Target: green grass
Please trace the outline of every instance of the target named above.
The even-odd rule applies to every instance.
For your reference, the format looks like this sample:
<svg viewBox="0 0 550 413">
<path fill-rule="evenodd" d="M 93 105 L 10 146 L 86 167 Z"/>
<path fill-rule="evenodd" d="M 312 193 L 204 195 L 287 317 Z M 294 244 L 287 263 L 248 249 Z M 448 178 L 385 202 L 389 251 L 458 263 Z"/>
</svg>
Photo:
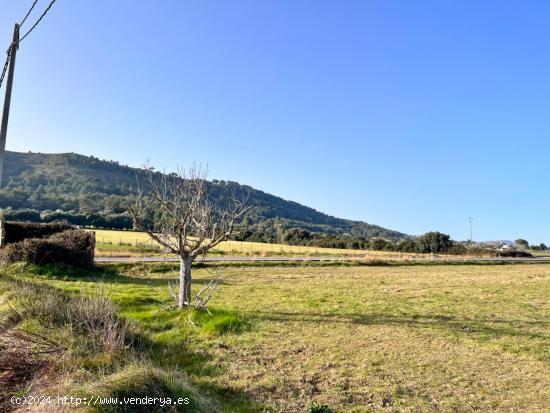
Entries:
<svg viewBox="0 0 550 413">
<path fill-rule="evenodd" d="M 528 250 L 526 251 L 536 257 L 550 257 L 550 251 L 542 251 L 532 250 Z"/>
<path fill-rule="evenodd" d="M 196 401 L 196 394 L 187 387 L 180 384 L 187 380 L 176 372 L 167 372 L 157 368 L 147 367 L 132 364 L 117 372 L 105 377 L 99 381 L 84 387 L 84 394 L 92 396 L 101 394 L 104 398 L 116 398 L 120 400 L 127 398 L 141 398 L 152 397 L 163 398 L 170 397 L 174 399 L 180 398 L 189 400 L 179 411 L 188 412 L 197 412 L 202 411 Z M 133 406 L 130 411 L 126 406 L 114 405 L 92 406 L 91 411 L 103 412 L 114 412 L 141 411 L 145 412 L 158 411 L 170 411 L 170 407 L 163 409 L 159 406 L 146 405 L 142 406 Z"/>
<path fill-rule="evenodd" d="M 194 270 L 195 290 L 214 277 L 223 277 L 224 282 L 216 292 L 211 304 L 211 313 L 164 310 L 171 303 L 167 283 L 175 277 L 176 268 L 168 264 L 102 265 L 96 273 L 66 271 L 52 268 L 11 268 L 12 276 L 47 284 L 75 295 L 101 290 L 117 303 L 121 317 L 136 323 L 143 338 L 150 346 L 151 367 L 181 373 L 202 396 L 216 403 L 225 412 L 303 412 L 324 406 L 336 412 L 407 411 L 510 411 L 537 412 L 547 410 L 550 400 L 550 266 L 540 264 L 518 265 L 417 265 L 411 266 L 297 265 L 262 266 L 230 265 L 199 266 Z"/>
<path fill-rule="evenodd" d="M 203 310 L 201 311 L 194 311 L 191 317 L 192 321 L 199 325 L 204 332 L 215 335 L 238 334 L 251 329 L 251 322 L 238 313 L 230 313 L 226 311 L 215 311 L 212 313 L 208 313 Z"/>
<path fill-rule="evenodd" d="M 211 412 L 218 409 L 204 398 L 188 381 L 183 372 L 158 364 L 150 355 L 150 351 L 155 345 L 142 335 L 133 321 L 118 314 L 117 308 L 101 289 L 93 289 L 76 295 L 71 288 L 61 289 L 36 280 L 40 276 L 64 273 L 53 268 L 14 266 L 6 269 L 0 280 L 0 348 L 4 351 L 0 360 L 0 408 L 9 407 L 9 396 L 43 396 L 44 392 L 70 395 L 75 397 L 124 398 L 136 398 L 153 397 L 172 400 L 181 399 L 182 403 L 176 406 L 127 405 L 119 403 L 91 405 L 83 409 L 100 412 L 140 412 L 165 411 L 199 413 Z M 79 273 L 80 277 L 92 275 Z"/>
<path fill-rule="evenodd" d="M 108 243 L 96 242 L 96 251 L 97 255 L 101 256 L 138 255 L 148 255 L 152 256 L 160 254 L 161 252 L 160 248 L 152 244 L 137 244 L 121 243 L 123 244 L 117 243 L 118 244 Z"/>
</svg>

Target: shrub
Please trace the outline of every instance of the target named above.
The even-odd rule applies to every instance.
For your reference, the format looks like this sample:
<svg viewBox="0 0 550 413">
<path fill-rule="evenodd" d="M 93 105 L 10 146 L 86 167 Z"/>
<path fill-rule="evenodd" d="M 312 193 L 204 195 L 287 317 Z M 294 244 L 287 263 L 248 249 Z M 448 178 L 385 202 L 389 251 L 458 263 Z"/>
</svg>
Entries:
<svg viewBox="0 0 550 413">
<path fill-rule="evenodd" d="M 21 261 L 40 265 L 47 264 L 62 264 L 74 266 L 85 267 L 93 266 L 94 260 L 94 234 L 79 230 L 68 230 L 63 232 L 54 234 L 47 238 L 32 238 L 21 240 L 23 241 L 8 244 L 0 250 L 0 263 L 5 264 Z"/>
<path fill-rule="evenodd" d="M 418 251 L 422 253 L 447 253 L 450 247 L 452 247 L 453 243 L 449 235 L 441 233 L 437 231 L 432 231 L 425 234 L 417 238 L 416 242 L 417 244 Z"/>
<path fill-rule="evenodd" d="M 69 329 L 83 339 L 79 344 L 87 350 L 98 352 L 102 351 L 114 353 L 124 350 L 130 344 L 136 344 L 136 337 L 131 331 L 129 323 L 125 320 L 118 317 L 116 305 L 104 295 L 71 297 L 50 286 L 44 285 L 37 285 L 27 282 L 13 282 L 12 292 L 15 293 L 18 311 L 23 317 L 36 320 L 45 327 L 57 327 Z"/>
<path fill-rule="evenodd" d="M 4 210 L 2 213 L 3 219 L 13 221 L 24 221 L 37 222 L 41 222 L 41 218 L 40 214 L 37 210 L 31 209 L 21 209 L 17 210 Z"/>
<path fill-rule="evenodd" d="M 401 252 L 412 253 L 417 252 L 418 247 L 415 241 L 410 239 L 408 239 L 401 242 L 396 246 L 396 250 Z"/>
<path fill-rule="evenodd" d="M 74 228 L 70 224 L 62 222 L 54 223 L 42 224 L 26 222 L 10 222 L 2 221 L 2 228 L 4 232 L 3 244 L 15 243 L 30 238 L 42 238 Z"/>
<path fill-rule="evenodd" d="M 509 251 L 504 251 L 498 252 L 499 257 L 510 258 L 533 258 L 532 254 L 528 253 L 524 251 L 520 251 L 508 250 Z"/>
<path fill-rule="evenodd" d="M 48 361 L 38 375 L 31 375 L 31 379 L 38 377 L 47 389 L 63 389 L 66 393 L 105 398 L 158 398 L 154 403 L 150 401 L 131 405 L 106 402 L 88 406 L 83 410 L 101 412 L 174 412 L 202 413 L 220 411 L 217 405 L 202 396 L 189 382 L 185 374 L 175 369 L 159 368 L 148 356 L 148 347 L 140 345 L 131 323 L 117 316 L 117 307 L 102 294 L 74 296 L 46 284 L 38 284 L 25 280 L 17 280 L 6 274 L 0 281 L 0 295 L 13 310 L 8 313 L 18 314 L 16 323 L 20 323 L 24 331 L 31 328 L 29 349 L 33 349 L 32 360 Z M 158 399 L 185 399 L 189 402 L 180 405 L 168 404 L 161 405 Z M 48 344 L 44 352 L 40 346 L 35 353 L 35 343 Z M 2 394 L 13 391 L 9 389 L 0 389 Z M 15 364 L 26 361 L 14 360 Z M 56 355 L 57 364 L 51 354 Z M 31 269 L 41 267 L 28 266 Z"/>
<path fill-rule="evenodd" d="M 73 213 L 61 211 L 56 211 L 46 214 L 44 214 L 43 218 L 43 222 L 68 222 L 74 225 L 79 225 L 84 226 L 87 224 L 86 215 L 84 214 Z"/>
<path fill-rule="evenodd" d="M 393 244 L 390 242 L 384 239 L 378 238 L 374 238 L 369 242 L 369 246 L 372 250 L 377 251 L 391 251 L 393 248 Z"/>
<path fill-rule="evenodd" d="M 453 255 L 463 255 L 467 253 L 467 251 L 468 251 L 466 247 L 460 244 L 456 243 L 455 243 L 448 249 L 447 253 Z"/>
</svg>

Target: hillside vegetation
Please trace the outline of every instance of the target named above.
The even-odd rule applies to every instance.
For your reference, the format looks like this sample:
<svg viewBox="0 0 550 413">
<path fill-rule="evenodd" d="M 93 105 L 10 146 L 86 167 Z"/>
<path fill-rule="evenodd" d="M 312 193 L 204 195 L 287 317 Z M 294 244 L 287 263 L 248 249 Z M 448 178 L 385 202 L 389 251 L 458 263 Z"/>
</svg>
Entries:
<svg viewBox="0 0 550 413">
<path fill-rule="evenodd" d="M 123 229 L 132 227 L 132 220 L 126 211 L 129 199 L 135 193 L 137 180 L 142 177 L 143 170 L 122 165 L 117 162 L 72 153 L 53 154 L 6 152 L 4 186 L 0 191 L 0 208 L 18 210 L 23 208 L 35 210 L 35 219 L 44 219 L 48 221 L 67 219 L 76 224 Z M 244 194 L 248 199 L 248 204 L 256 206 L 242 221 L 243 232 L 241 238 L 252 241 L 293 243 L 292 239 L 302 240 L 304 231 L 331 236 L 360 239 L 383 238 L 394 241 L 405 239 L 407 235 L 363 222 L 337 218 L 320 212 L 314 209 L 235 182 L 213 180 L 207 184 L 213 202 L 223 202 L 233 194 Z M 19 218 L 32 220 L 33 216 L 28 214 Z"/>
</svg>

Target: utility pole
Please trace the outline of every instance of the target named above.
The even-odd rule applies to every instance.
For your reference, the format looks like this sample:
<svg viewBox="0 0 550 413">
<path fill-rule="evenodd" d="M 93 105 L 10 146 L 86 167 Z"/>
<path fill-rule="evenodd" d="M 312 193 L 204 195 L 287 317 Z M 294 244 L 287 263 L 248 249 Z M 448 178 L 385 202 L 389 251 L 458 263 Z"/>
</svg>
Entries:
<svg viewBox="0 0 550 413">
<path fill-rule="evenodd" d="M 473 217 L 468 217 L 470 225 L 470 248 L 472 247 L 473 235 L 473 224 L 472 226 Z"/>
<path fill-rule="evenodd" d="M 12 89 L 17 50 L 19 45 L 19 24 L 16 23 L 14 27 L 13 40 L 9 50 L 10 55 L 9 60 L 9 68 L 7 78 L 5 97 L 0 132 L 0 188 L 2 184 L 3 168 L 5 154 L 5 149 L 9 115 Z"/>
</svg>

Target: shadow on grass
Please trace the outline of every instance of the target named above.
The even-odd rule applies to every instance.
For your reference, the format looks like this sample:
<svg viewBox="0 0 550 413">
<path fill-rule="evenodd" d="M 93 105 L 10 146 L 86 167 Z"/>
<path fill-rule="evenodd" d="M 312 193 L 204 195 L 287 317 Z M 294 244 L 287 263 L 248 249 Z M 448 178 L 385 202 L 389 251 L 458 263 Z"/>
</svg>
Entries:
<svg viewBox="0 0 550 413">
<path fill-rule="evenodd" d="M 459 318 L 452 316 L 411 314 L 410 316 L 372 313 L 325 314 L 282 312 L 257 312 L 250 313 L 249 317 L 262 321 L 289 322 L 300 322 L 317 324 L 322 323 L 336 323 L 366 325 L 395 325 L 413 328 L 431 328 L 448 331 L 456 335 L 468 336 L 483 341 L 488 341 L 505 337 L 520 337 L 529 339 L 550 341 L 550 337 L 545 333 L 527 331 L 534 327 L 548 328 L 550 321 L 541 320 L 531 321 L 515 319 L 469 318 Z M 546 360 L 550 358 L 548 351 L 549 345 L 538 345 L 534 342 L 519 348 L 526 352 L 532 354 L 528 349 L 537 350 L 535 356 L 540 359 Z M 525 330 L 520 329 L 525 326 Z"/>
<path fill-rule="evenodd" d="M 49 279 L 67 281 L 114 284 L 126 284 L 150 286 L 157 286 L 162 285 L 167 287 L 169 282 L 174 283 L 178 276 L 178 268 L 164 264 L 158 266 L 162 268 L 149 268 L 145 267 L 138 271 L 134 271 L 127 274 L 121 273 L 117 265 L 103 265 L 85 269 L 64 266 L 50 265 L 39 266 L 33 265 L 23 265 L 10 268 L 18 270 L 22 273 L 45 277 Z M 218 278 L 201 277 L 193 280 L 195 284 L 200 284 L 208 283 Z M 168 275 L 164 278 L 155 278 L 147 275 L 156 273 L 160 273 Z M 230 285 L 231 281 L 223 280 L 223 284 Z"/>
</svg>

